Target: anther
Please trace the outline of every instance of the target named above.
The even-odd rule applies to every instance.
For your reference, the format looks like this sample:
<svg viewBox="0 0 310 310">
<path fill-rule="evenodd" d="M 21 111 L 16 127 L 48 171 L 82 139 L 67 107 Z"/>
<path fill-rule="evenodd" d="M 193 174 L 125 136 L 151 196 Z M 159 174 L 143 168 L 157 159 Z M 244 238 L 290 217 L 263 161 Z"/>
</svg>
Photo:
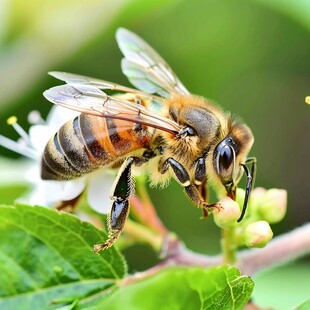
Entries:
<svg viewBox="0 0 310 310">
<path fill-rule="evenodd" d="M 28 145 L 32 145 L 32 144 L 27 133 L 17 122 L 17 118 L 16 116 L 12 116 L 7 119 L 7 124 L 12 126 L 15 130 L 20 136 Z"/>
<path fill-rule="evenodd" d="M 16 116 L 12 116 L 7 119 L 7 124 L 9 125 L 13 125 L 17 123 L 17 117 Z"/>
</svg>

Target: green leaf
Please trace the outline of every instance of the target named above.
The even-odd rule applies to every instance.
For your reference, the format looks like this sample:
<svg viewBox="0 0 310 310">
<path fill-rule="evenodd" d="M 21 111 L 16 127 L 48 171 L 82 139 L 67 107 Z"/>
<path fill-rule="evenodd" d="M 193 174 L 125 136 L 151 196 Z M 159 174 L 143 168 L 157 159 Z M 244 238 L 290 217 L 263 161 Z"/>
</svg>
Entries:
<svg viewBox="0 0 310 310">
<path fill-rule="evenodd" d="M 115 247 L 105 251 L 98 255 L 92 252 L 93 245 L 106 239 L 106 235 L 87 222 L 82 222 L 74 216 L 66 213 L 62 213 L 42 207 L 33 207 L 22 205 L 18 205 L 14 207 L 1 205 L 0 210 L 0 309 L 44 309 L 57 307 L 51 303 L 64 301 L 69 302 L 87 297 L 87 302 L 93 298 L 97 298 L 99 296 L 88 297 L 96 293 L 107 294 L 116 287 L 119 279 L 123 278 L 126 273 L 126 266 L 123 258 Z"/>
<path fill-rule="evenodd" d="M 310 272 L 309 263 L 305 260 L 299 260 L 283 265 L 274 267 L 266 272 L 258 273 L 255 277 L 255 289 L 252 297 L 255 304 L 263 308 L 282 309 L 297 309 L 295 306 L 310 298 L 310 288 L 309 284 Z M 300 308 L 304 310 L 310 310 L 310 306 L 309 308 Z M 283 296 L 287 296 L 287 298 L 283 298 Z M 283 280 L 288 279 L 290 280 Z"/>
<path fill-rule="evenodd" d="M 301 310 L 309 310 L 310 308 L 310 299 L 306 301 L 297 307 L 296 309 Z"/>
<path fill-rule="evenodd" d="M 204 269 L 199 267 L 187 268 L 185 267 L 168 269 L 159 273 L 154 276 L 133 284 L 124 287 L 100 303 L 98 309 L 124 309 L 125 304 L 127 309 L 146 309 L 150 310 L 155 309 L 194 309 L 222 309 L 242 309 L 249 299 L 253 290 L 254 284 L 250 277 L 244 276 L 240 276 L 240 271 L 234 267 L 222 267 Z"/>
</svg>

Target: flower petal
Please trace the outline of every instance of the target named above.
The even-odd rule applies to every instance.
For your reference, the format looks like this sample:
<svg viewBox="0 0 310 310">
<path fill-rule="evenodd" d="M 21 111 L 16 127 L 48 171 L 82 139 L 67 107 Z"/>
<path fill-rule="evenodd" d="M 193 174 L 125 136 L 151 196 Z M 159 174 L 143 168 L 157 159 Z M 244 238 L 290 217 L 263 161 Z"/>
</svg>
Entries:
<svg viewBox="0 0 310 310">
<path fill-rule="evenodd" d="M 58 130 L 63 124 L 79 115 L 80 113 L 63 107 L 54 105 L 51 109 L 47 117 L 47 122 L 48 126 L 53 127 L 53 128 Z"/>
<path fill-rule="evenodd" d="M 111 200 L 109 196 L 112 187 L 115 180 L 115 174 L 110 171 L 108 171 L 101 169 L 93 175 L 92 179 L 89 181 L 88 194 L 87 200 L 92 209 L 102 214 L 106 214 L 110 212 L 111 206 Z"/>
<path fill-rule="evenodd" d="M 51 127 L 44 125 L 34 125 L 29 128 L 29 135 L 32 145 L 40 155 L 42 154 L 47 143 L 50 138 L 50 137 L 58 130 Z"/>
<path fill-rule="evenodd" d="M 85 187 L 85 183 L 83 179 L 75 179 L 77 180 L 67 181 L 42 181 L 43 184 L 45 188 L 45 195 L 47 200 L 50 201 L 55 201 L 55 202 L 72 200 L 82 193 Z"/>
<path fill-rule="evenodd" d="M 53 106 L 48 116 L 46 124 L 34 125 L 30 127 L 29 132 L 30 139 L 33 146 L 40 154 L 42 154 L 45 146 L 52 135 L 57 131 L 58 131 L 61 126 L 71 119 L 78 115 L 80 113 L 58 106 Z"/>
<path fill-rule="evenodd" d="M 71 200 L 75 198 L 82 193 L 85 187 L 84 179 L 77 179 L 79 180 L 67 181 L 42 181 L 36 182 L 36 185 L 31 192 L 24 196 L 18 199 L 18 201 L 33 205 L 39 205 L 43 206 L 50 207 L 54 205 L 59 202 L 64 201 Z"/>
</svg>

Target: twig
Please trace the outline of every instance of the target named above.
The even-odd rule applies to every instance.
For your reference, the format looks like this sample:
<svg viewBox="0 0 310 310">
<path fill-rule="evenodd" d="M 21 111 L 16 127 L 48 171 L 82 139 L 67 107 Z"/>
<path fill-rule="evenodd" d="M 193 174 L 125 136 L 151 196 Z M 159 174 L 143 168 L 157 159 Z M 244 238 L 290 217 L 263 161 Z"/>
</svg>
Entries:
<svg viewBox="0 0 310 310">
<path fill-rule="evenodd" d="M 131 198 L 131 207 L 133 212 L 140 222 L 149 227 L 163 236 L 168 234 L 169 232 L 165 226 L 164 226 L 160 220 L 152 203 L 145 189 L 141 186 L 139 188 L 141 198 L 140 199 L 137 195 L 133 195 Z"/>
<path fill-rule="evenodd" d="M 275 238 L 263 249 L 258 249 L 244 250 L 238 253 L 237 266 L 244 274 L 253 276 L 257 272 L 265 270 L 274 266 L 279 265 L 306 255 L 310 252 L 310 224 L 307 224 L 290 232 Z M 127 285 L 129 284 L 151 276 L 164 269 L 173 266 L 199 266 L 208 267 L 223 264 L 223 258 L 221 255 L 211 256 L 196 253 L 188 249 L 178 240 L 174 238 L 169 241 L 166 250 L 166 258 L 159 264 L 143 272 L 137 273 L 124 279 L 121 285 Z"/>
</svg>

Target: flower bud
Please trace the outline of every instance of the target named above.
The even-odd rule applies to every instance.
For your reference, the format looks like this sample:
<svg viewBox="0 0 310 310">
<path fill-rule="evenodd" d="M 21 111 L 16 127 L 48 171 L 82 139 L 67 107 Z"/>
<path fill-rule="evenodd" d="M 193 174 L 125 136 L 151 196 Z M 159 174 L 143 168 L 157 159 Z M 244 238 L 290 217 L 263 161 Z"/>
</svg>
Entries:
<svg viewBox="0 0 310 310">
<path fill-rule="evenodd" d="M 236 201 L 240 207 L 241 209 L 242 207 L 244 202 L 245 194 L 245 190 L 241 188 L 237 188 L 236 195 Z"/>
<path fill-rule="evenodd" d="M 286 213 L 287 205 L 287 194 L 286 190 L 278 189 L 271 189 L 266 192 L 266 193 L 260 203 L 258 210 L 260 217 L 270 223 L 276 223 L 282 220 L 284 217 Z"/>
<path fill-rule="evenodd" d="M 248 204 L 248 213 L 252 219 L 252 221 L 255 220 L 260 220 L 261 218 L 260 214 L 259 213 L 259 207 L 262 203 L 266 194 L 267 190 L 265 188 L 261 187 L 255 187 L 251 192 Z"/>
<path fill-rule="evenodd" d="M 222 228 L 231 226 L 236 225 L 241 213 L 240 208 L 237 202 L 228 197 L 225 197 L 219 201 L 220 206 L 218 209 L 214 208 L 213 212 L 214 220 L 217 226 L 221 227 Z"/>
<path fill-rule="evenodd" d="M 273 237 L 273 233 L 268 222 L 264 221 L 257 221 L 259 222 L 254 222 L 248 225 L 245 230 L 244 234 L 245 240 L 245 245 L 249 247 L 253 247 L 260 248 L 264 247 L 272 238 Z"/>
<path fill-rule="evenodd" d="M 261 204 L 267 192 L 267 190 L 265 188 L 261 187 L 257 187 L 252 190 L 250 198 L 250 203 L 253 205 L 257 205 Z"/>
</svg>

